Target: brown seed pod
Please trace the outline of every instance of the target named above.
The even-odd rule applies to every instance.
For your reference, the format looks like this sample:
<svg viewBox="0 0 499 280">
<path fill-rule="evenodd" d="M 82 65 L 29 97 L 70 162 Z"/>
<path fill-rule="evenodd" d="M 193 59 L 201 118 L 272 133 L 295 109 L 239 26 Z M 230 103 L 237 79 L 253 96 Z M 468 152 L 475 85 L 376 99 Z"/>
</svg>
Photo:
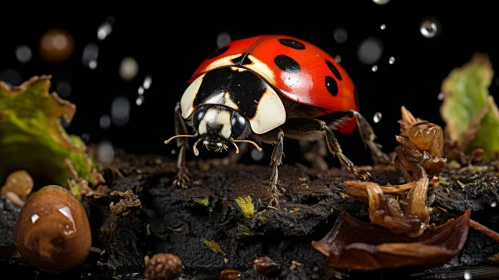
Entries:
<svg viewBox="0 0 499 280">
<path fill-rule="evenodd" d="M 73 52 L 75 44 L 74 40 L 71 34 L 63 30 L 57 29 L 50 29 L 45 33 L 41 39 L 40 44 L 40 54 L 43 60 L 51 63 L 55 63 L 62 62 L 66 60 L 70 57 Z"/>
<path fill-rule="evenodd" d="M 3 195 L 10 200 L 16 205 L 22 207 L 25 203 L 26 198 L 31 192 L 33 188 L 34 184 L 33 180 L 29 173 L 23 170 L 19 170 L 12 173 L 8 176 L 4 185 L 2 186 L 1 191 L 2 195 Z"/>
<path fill-rule="evenodd" d="M 242 273 L 243 272 L 234 269 L 228 268 L 222 271 L 219 278 L 221 280 L 234 280 L 238 278 Z"/>
<path fill-rule="evenodd" d="M 280 266 L 271 259 L 268 257 L 261 257 L 251 262 L 250 267 L 252 269 L 256 271 L 261 274 L 268 276 L 273 276 L 277 274 L 280 270 Z"/>
<path fill-rule="evenodd" d="M 43 271 L 56 273 L 74 268 L 85 261 L 89 253 L 92 242 L 91 230 L 85 209 L 78 199 L 68 190 L 59 186 L 51 185 L 40 189 L 30 197 L 20 212 L 15 227 L 15 233 L 16 247 L 23 258 L 32 265 Z"/>
<path fill-rule="evenodd" d="M 183 264 L 180 258 L 176 255 L 163 253 L 158 254 L 154 255 L 150 258 L 146 256 L 145 259 L 145 278 L 148 280 L 170 280 L 178 278 L 182 272 L 183 268 Z"/>
</svg>

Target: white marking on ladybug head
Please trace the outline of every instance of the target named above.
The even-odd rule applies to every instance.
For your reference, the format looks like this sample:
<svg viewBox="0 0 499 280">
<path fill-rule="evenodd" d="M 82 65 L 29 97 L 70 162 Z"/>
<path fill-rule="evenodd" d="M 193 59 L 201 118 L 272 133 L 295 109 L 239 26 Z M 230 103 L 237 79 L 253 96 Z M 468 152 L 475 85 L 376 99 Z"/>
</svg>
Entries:
<svg viewBox="0 0 499 280">
<path fill-rule="evenodd" d="M 223 150 L 227 150 L 231 135 L 231 113 L 230 109 L 219 106 L 211 106 L 199 109 L 204 111 L 199 111 L 201 115 L 197 129 L 200 138 L 204 139 L 203 144 L 208 150 L 212 150 L 218 152 L 222 152 Z"/>
<path fill-rule="evenodd" d="M 193 103 L 201 85 L 205 74 L 203 74 L 200 76 L 191 83 L 184 92 L 182 96 L 180 101 L 180 105 L 182 113 L 182 117 L 186 119 L 192 114 L 194 110 Z"/>
<path fill-rule="evenodd" d="M 267 132 L 285 123 L 286 119 L 286 111 L 284 106 L 281 100 L 276 92 L 268 85 L 266 92 L 262 96 L 258 103 L 257 109 L 254 117 L 250 120 L 250 124 L 252 129 L 254 133 L 258 134 L 262 134 Z"/>
</svg>

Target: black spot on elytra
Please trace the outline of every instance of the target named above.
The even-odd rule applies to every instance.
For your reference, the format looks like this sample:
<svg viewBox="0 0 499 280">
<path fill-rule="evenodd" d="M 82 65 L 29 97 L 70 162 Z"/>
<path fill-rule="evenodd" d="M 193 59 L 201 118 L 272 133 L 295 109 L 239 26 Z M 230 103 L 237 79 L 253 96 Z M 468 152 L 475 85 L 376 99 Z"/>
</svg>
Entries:
<svg viewBox="0 0 499 280">
<path fill-rule="evenodd" d="M 240 65 L 246 65 L 251 64 L 253 63 L 249 57 L 245 54 L 242 55 L 237 57 L 231 60 L 232 63 Z"/>
<path fill-rule="evenodd" d="M 326 76 L 325 80 L 326 88 L 328 89 L 329 93 L 335 96 L 338 94 L 338 86 L 336 81 L 333 77 L 329 76 Z"/>
<path fill-rule="evenodd" d="M 298 73 L 300 70 L 300 65 L 294 60 L 290 57 L 285 55 L 278 55 L 274 60 L 274 62 L 279 68 L 285 72 L 292 73 Z"/>
<path fill-rule="evenodd" d="M 297 41 L 290 39 L 279 39 L 279 42 L 283 45 L 294 49 L 301 50 L 305 49 L 305 45 Z"/>
<path fill-rule="evenodd" d="M 342 77 L 339 71 L 333 63 L 326 59 L 325 61 L 327 65 L 334 75 L 338 80 L 342 80 Z"/>
<path fill-rule="evenodd" d="M 218 49 L 208 56 L 208 59 L 211 59 L 216 57 L 226 52 L 230 47 L 230 45 L 228 45 Z"/>
<path fill-rule="evenodd" d="M 193 102 L 193 108 L 203 104 L 205 100 L 210 99 L 223 92 L 229 93 L 230 98 L 239 108 L 239 112 L 249 119 L 251 119 L 255 116 L 259 101 L 267 90 L 267 84 L 257 75 L 249 71 L 244 71 L 240 72 L 236 70 L 232 70 L 231 67 L 224 67 L 207 72 L 203 79 L 199 89 Z M 223 97 L 215 102 L 219 104 L 224 104 L 226 98 Z"/>
</svg>

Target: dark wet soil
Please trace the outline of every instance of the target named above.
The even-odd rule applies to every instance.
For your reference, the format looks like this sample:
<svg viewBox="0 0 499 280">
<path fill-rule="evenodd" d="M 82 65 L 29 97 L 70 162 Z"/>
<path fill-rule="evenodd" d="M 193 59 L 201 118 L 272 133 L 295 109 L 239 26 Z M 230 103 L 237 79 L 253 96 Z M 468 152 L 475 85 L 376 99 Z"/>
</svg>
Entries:
<svg viewBox="0 0 499 280">
<path fill-rule="evenodd" d="M 108 190 L 106 195 L 86 198 L 84 202 L 93 228 L 93 250 L 84 265 L 75 270 L 54 276 L 39 272 L 16 257 L 13 236 L 13 226 L 19 209 L 0 196 L 0 269 L 3 275 L 12 275 L 13 279 L 143 279 L 144 257 L 159 253 L 172 253 L 178 255 L 184 263 L 183 279 L 217 279 L 224 269 L 233 268 L 242 272 L 240 279 L 440 279 L 463 279 L 464 272 L 471 273 L 474 279 L 487 279 L 491 274 L 499 278 L 499 267 L 488 259 L 499 252 L 499 244 L 470 228 L 469 240 L 462 252 L 448 263 L 432 268 L 416 268 L 370 273 L 338 272 L 327 268 L 324 263 L 325 257 L 311 246 L 311 241 L 321 239 L 331 228 L 340 211 L 348 211 L 352 216 L 367 221 L 367 207 L 344 193 L 344 180 L 353 179 L 348 172 L 337 169 L 321 171 L 286 165 L 279 169 L 282 195 L 278 210 L 267 208 L 269 167 L 264 165 L 226 164 L 221 160 L 191 162 L 190 168 L 192 180 L 188 189 L 176 189 L 171 186 L 176 172 L 174 159 L 154 156 L 122 156 L 104 170 Z M 430 198 L 434 199 L 432 219 L 435 223 L 461 214 L 467 209 L 472 210 L 472 218 L 499 232 L 499 212 L 495 206 L 499 200 L 499 177 L 495 168 L 450 168 L 443 171 L 440 186 L 430 189 Z M 253 259 L 268 256 L 280 265 L 280 272 L 273 278 L 269 278 L 248 268 Z M 371 172 L 374 181 L 381 184 L 399 184 L 404 181 L 399 172 L 384 168 L 374 168 Z M 251 195 L 257 213 L 251 218 L 245 217 L 235 201 L 236 197 L 245 197 Z M 224 253 L 215 253 L 206 246 L 203 240 L 218 242 Z"/>
</svg>

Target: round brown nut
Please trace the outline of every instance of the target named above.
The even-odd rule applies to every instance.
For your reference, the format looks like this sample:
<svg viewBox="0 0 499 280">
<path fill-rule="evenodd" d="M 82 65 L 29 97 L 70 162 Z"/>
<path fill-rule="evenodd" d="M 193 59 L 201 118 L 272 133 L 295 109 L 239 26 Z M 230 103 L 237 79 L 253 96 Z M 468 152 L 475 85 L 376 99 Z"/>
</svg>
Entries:
<svg viewBox="0 0 499 280">
<path fill-rule="evenodd" d="M 1 193 L 15 204 L 21 207 L 25 204 L 26 197 L 30 194 L 33 188 L 34 184 L 33 179 L 27 171 L 23 170 L 19 170 L 10 174 L 7 178 L 5 183 L 1 189 Z"/>
<path fill-rule="evenodd" d="M 180 258 L 176 255 L 163 253 L 158 253 L 160 254 L 156 254 L 150 258 L 146 257 L 145 260 L 145 278 L 148 280 L 170 280 L 178 278 L 181 274 L 183 269 L 183 264 Z"/>
<path fill-rule="evenodd" d="M 60 186 L 50 185 L 39 190 L 30 197 L 19 213 L 15 226 L 15 236 L 16 246 L 20 254 L 27 262 L 41 270 L 55 273 L 71 269 L 83 263 L 89 254 L 92 242 L 91 230 L 85 209 L 78 199 L 68 190 Z"/>
<path fill-rule="evenodd" d="M 59 29 L 50 29 L 45 33 L 41 39 L 40 44 L 40 54 L 43 60 L 51 63 L 55 63 L 62 62 L 66 60 L 70 57 L 73 52 L 75 43 L 73 37 L 67 32 L 63 30 Z"/>
<path fill-rule="evenodd" d="M 221 280 L 234 280 L 238 278 L 242 273 L 243 272 L 234 269 L 228 268 L 222 271 L 219 278 Z"/>
<path fill-rule="evenodd" d="M 268 257 L 261 257 L 251 262 L 250 267 L 252 269 L 256 271 L 261 274 L 268 276 L 273 276 L 277 274 L 280 270 L 280 266 L 271 259 Z"/>
</svg>

